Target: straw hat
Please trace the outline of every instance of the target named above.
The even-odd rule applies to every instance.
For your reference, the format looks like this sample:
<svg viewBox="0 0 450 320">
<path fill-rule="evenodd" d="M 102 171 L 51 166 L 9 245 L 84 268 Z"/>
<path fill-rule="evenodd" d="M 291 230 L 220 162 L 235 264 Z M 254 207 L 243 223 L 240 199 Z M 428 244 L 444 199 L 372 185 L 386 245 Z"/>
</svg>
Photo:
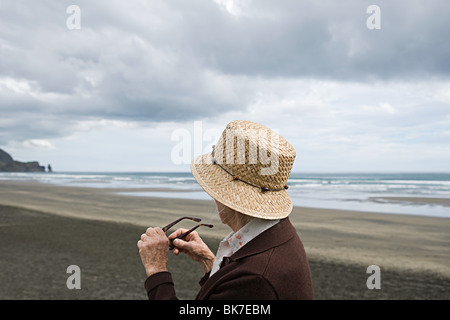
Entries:
<svg viewBox="0 0 450 320">
<path fill-rule="evenodd" d="M 243 214 L 264 219 L 279 219 L 287 217 L 292 210 L 292 202 L 287 191 L 287 183 L 296 154 L 295 150 L 290 143 L 273 130 L 260 124 L 249 121 L 237 120 L 229 123 L 211 152 L 199 156 L 192 160 L 191 165 L 192 174 L 204 190 L 212 197 L 223 204 Z"/>
</svg>

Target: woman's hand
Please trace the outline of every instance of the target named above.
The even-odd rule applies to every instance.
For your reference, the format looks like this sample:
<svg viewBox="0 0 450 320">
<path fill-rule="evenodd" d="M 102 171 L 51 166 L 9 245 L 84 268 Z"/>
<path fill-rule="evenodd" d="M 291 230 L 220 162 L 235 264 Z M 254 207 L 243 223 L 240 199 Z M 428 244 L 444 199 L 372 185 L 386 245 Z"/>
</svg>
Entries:
<svg viewBox="0 0 450 320">
<path fill-rule="evenodd" d="M 139 253 L 146 272 L 147 276 L 150 276 L 158 272 L 167 271 L 167 265 L 169 246 L 169 241 L 165 234 L 161 228 L 148 228 L 145 233 L 141 235 L 141 240 L 138 241 L 137 245 L 139 249 Z"/>
<path fill-rule="evenodd" d="M 186 254 L 193 260 L 199 262 L 200 265 L 204 273 L 208 273 L 212 268 L 215 256 L 208 247 L 203 241 L 195 230 L 182 239 L 175 239 L 173 243 L 174 247 L 173 251 L 176 256 L 181 252 Z M 180 228 L 170 235 L 167 239 L 173 239 L 185 232 L 189 230 Z"/>
</svg>

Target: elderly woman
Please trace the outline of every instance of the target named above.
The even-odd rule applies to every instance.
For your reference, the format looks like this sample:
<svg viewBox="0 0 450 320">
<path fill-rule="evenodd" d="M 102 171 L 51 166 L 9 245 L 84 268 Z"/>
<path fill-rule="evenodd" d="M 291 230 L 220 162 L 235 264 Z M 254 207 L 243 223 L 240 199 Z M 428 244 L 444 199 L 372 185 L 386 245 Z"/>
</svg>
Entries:
<svg viewBox="0 0 450 320">
<path fill-rule="evenodd" d="M 166 267 L 169 248 L 169 239 L 175 239 L 173 242 L 175 254 L 184 253 L 199 264 L 205 274 L 200 281 L 201 288 L 197 296 L 198 300 L 219 299 L 259 299 L 313 299 L 311 275 L 308 262 L 303 245 L 288 217 L 292 209 L 292 203 L 287 191 L 287 181 L 296 155 L 293 147 L 282 137 L 267 127 L 248 121 L 234 121 L 228 124 L 212 152 L 195 158 L 191 165 L 191 170 L 197 181 L 208 194 L 215 199 L 221 221 L 233 230 L 220 244 L 215 256 L 195 231 L 182 239 L 175 238 L 187 230 L 181 228 L 167 237 L 161 228 L 149 228 L 138 243 L 139 253 L 148 277 L 145 286 L 149 299 L 177 299 L 172 278 Z"/>
</svg>

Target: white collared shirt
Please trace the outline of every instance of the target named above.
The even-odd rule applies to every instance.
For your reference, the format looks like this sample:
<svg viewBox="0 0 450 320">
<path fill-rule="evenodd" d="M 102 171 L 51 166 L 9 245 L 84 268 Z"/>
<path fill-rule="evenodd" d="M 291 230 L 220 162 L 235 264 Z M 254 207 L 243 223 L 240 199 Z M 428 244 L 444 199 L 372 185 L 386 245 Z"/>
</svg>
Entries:
<svg viewBox="0 0 450 320">
<path fill-rule="evenodd" d="M 230 257 L 240 249 L 246 244 L 263 232 L 278 223 L 281 220 L 267 220 L 255 218 L 247 224 L 236 232 L 232 232 L 226 237 L 221 241 L 210 273 L 210 277 L 216 272 L 220 269 L 220 265 L 224 257 Z"/>
</svg>

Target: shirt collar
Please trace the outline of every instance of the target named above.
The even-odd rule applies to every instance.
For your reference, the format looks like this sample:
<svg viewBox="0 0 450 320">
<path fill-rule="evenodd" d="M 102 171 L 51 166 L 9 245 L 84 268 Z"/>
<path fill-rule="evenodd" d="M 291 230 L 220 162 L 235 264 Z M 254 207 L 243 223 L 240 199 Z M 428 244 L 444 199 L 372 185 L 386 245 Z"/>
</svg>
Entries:
<svg viewBox="0 0 450 320">
<path fill-rule="evenodd" d="M 263 232 L 278 223 L 281 220 L 267 220 L 255 218 L 240 229 L 236 232 L 232 232 L 223 240 L 228 242 L 230 248 L 233 253 L 234 254 L 246 244 Z"/>
</svg>

